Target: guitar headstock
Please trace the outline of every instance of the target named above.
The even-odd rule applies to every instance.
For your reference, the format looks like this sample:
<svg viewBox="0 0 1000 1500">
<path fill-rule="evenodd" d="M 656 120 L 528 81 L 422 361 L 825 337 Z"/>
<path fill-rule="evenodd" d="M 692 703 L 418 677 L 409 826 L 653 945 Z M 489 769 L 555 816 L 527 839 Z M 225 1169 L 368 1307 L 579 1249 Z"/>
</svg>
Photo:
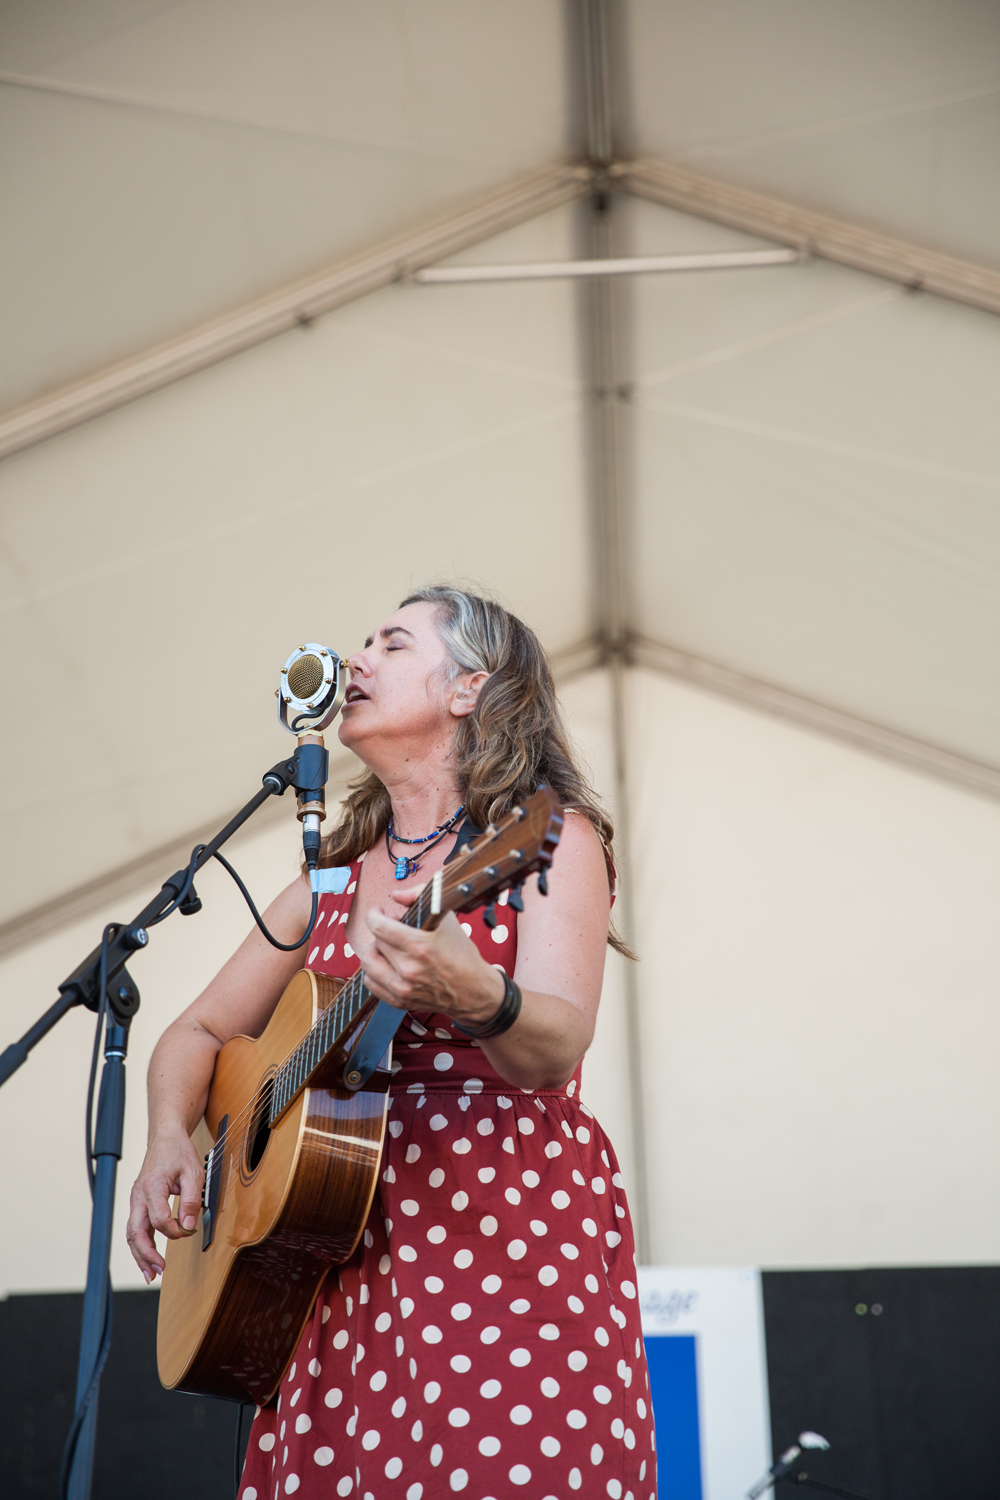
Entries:
<svg viewBox="0 0 1000 1500">
<path fill-rule="evenodd" d="M 514 809 L 495 826 L 491 826 L 442 872 L 440 911 L 467 912 L 492 901 L 504 890 L 519 884 L 532 873 L 544 874 L 550 866 L 559 840 L 564 819 L 563 809 L 556 794 L 544 785 L 521 807 Z"/>
</svg>

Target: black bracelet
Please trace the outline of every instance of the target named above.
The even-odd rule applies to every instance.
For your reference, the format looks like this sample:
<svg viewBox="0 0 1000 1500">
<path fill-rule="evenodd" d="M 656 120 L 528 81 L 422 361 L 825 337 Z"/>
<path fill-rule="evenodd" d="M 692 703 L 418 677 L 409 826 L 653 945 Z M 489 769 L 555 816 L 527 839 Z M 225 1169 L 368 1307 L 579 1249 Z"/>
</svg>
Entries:
<svg viewBox="0 0 1000 1500">
<path fill-rule="evenodd" d="M 501 1035 L 511 1028 L 519 1016 L 522 1004 L 522 994 L 519 987 L 508 975 L 503 973 L 505 992 L 499 1009 L 492 1018 L 479 1027 L 465 1027 L 453 1019 L 452 1024 L 465 1035 L 479 1039 L 491 1038 Z"/>
</svg>

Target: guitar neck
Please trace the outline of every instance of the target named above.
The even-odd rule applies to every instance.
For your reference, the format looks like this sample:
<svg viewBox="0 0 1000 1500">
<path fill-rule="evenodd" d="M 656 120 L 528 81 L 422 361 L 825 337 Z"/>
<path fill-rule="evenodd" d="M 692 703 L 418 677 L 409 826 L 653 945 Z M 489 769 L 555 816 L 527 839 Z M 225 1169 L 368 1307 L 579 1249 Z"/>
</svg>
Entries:
<svg viewBox="0 0 1000 1500">
<path fill-rule="evenodd" d="M 364 972 L 359 969 L 344 986 L 335 1003 L 324 1012 L 281 1067 L 274 1079 L 271 1098 L 270 1121 L 272 1126 L 293 1101 L 312 1075 L 336 1049 L 341 1038 L 348 1032 L 371 996 L 365 984 Z M 404 924 L 419 929 L 434 929 L 445 915 L 440 906 L 442 883 L 440 870 L 401 919 Z"/>
</svg>

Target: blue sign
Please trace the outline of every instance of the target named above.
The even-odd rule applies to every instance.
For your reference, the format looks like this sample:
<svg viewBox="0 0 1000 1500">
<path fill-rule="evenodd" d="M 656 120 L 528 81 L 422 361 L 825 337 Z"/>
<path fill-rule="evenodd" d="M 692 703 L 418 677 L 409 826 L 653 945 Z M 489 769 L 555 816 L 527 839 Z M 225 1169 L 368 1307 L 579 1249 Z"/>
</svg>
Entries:
<svg viewBox="0 0 1000 1500">
<path fill-rule="evenodd" d="M 647 1336 L 644 1341 L 649 1371 L 651 1398 L 655 1423 L 658 1483 L 659 1500 L 703 1500 L 701 1466 L 696 1355 L 696 1339 L 694 1335 Z"/>
</svg>

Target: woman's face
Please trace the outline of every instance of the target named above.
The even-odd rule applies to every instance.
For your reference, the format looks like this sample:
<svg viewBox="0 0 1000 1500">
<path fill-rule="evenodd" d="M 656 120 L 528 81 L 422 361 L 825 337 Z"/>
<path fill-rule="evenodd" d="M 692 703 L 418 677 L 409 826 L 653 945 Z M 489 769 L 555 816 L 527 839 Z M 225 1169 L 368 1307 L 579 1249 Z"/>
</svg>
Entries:
<svg viewBox="0 0 1000 1500">
<path fill-rule="evenodd" d="M 454 732 L 458 717 L 471 710 L 476 698 L 467 674 L 449 682 L 449 661 L 435 624 L 436 608 L 422 601 L 398 610 L 376 629 L 360 651 L 349 657 L 351 680 L 346 693 L 339 729 L 340 741 L 364 759 L 364 747 L 380 741 L 403 740 L 433 742 Z"/>
</svg>

